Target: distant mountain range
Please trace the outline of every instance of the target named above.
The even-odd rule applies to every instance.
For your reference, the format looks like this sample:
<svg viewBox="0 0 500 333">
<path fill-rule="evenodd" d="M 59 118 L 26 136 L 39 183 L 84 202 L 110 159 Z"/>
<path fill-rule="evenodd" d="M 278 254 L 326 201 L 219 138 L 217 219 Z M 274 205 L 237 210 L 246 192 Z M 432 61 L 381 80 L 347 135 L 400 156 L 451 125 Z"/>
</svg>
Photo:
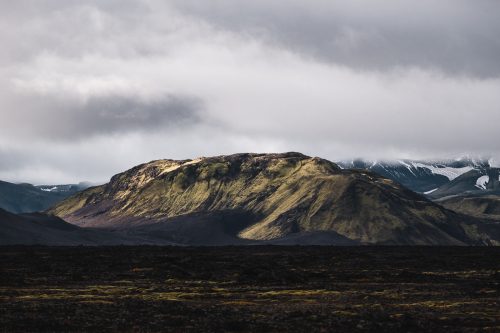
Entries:
<svg viewBox="0 0 500 333">
<path fill-rule="evenodd" d="M 424 194 L 433 199 L 441 198 L 453 195 L 461 195 L 466 193 L 482 195 L 487 193 L 491 194 L 500 190 L 498 168 L 493 168 L 488 160 L 480 160 L 468 158 L 462 158 L 454 160 L 430 161 L 403 160 L 393 161 L 372 161 L 362 160 L 344 161 L 338 162 L 338 165 L 347 169 L 359 169 L 368 170 L 393 180 L 416 192 Z"/>
<path fill-rule="evenodd" d="M 74 194 L 91 186 L 91 183 L 85 183 L 66 185 L 45 185 L 35 186 L 27 183 L 21 184 L 17 184 L 1 181 L 0 182 L 0 209 L 3 209 L 12 213 L 26 213 L 43 211 L 64 199 Z"/>
<path fill-rule="evenodd" d="M 363 244 L 411 245 L 500 245 L 500 201 L 497 196 L 499 184 L 498 169 L 493 168 L 485 161 L 462 160 L 437 162 L 413 161 L 379 162 L 355 161 L 336 163 L 295 153 L 279 154 L 240 154 L 185 160 L 159 160 L 140 165 L 112 177 L 109 183 L 85 189 L 71 185 L 51 185 L 39 186 L 10 184 L 9 190 L 20 191 L 18 197 L 25 198 L 29 195 L 36 199 L 42 194 L 49 196 L 54 204 L 47 214 L 0 214 L 0 245 L 7 239 L 17 239 L 20 243 L 67 244 L 164 244 L 195 245 L 284 244 L 352 245 Z M 51 206 L 47 199 L 44 207 Z"/>
<path fill-rule="evenodd" d="M 429 197 L 433 199 L 444 199 L 456 196 L 477 196 L 496 195 L 500 195 L 500 173 L 498 168 L 488 168 L 484 169 L 475 169 L 463 174 L 444 185 L 429 193 Z"/>
<path fill-rule="evenodd" d="M 88 182 L 81 182 L 77 184 L 52 185 L 35 185 L 35 187 L 45 192 L 56 193 L 62 193 L 72 195 L 75 193 L 96 185 L 92 183 Z"/>
<path fill-rule="evenodd" d="M 401 184 L 412 190 L 423 194 L 437 203 L 451 210 L 483 219 L 494 219 L 500 222 L 500 169 L 491 165 L 490 161 L 483 159 L 460 158 L 454 160 L 432 161 L 423 161 L 405 160 L 385 162 L 376 162 L 361 160 L 339 162 L 339 165 L 345 168 L 354 168 L 376 172 Z"/>
</svg>

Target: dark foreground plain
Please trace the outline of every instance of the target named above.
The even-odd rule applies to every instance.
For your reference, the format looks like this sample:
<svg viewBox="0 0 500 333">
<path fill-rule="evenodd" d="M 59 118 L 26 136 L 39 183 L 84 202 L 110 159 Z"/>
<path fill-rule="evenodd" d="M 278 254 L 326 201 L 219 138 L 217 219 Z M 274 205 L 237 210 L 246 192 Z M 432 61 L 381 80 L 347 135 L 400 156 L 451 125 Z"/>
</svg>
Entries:
<svg viewBox="0 0 500 333">
<path fill-rule="evenodd" d="M 0 332 L 44 331 L 189 332 L 321 332 L 384 331 L 399 332 L 444 331 L 451 332 L 500 331 L 500 248 L 488 247 L 273 247 L 269 246 L 200 248 L 186 247 L 0 247 Z"/>
</svg>

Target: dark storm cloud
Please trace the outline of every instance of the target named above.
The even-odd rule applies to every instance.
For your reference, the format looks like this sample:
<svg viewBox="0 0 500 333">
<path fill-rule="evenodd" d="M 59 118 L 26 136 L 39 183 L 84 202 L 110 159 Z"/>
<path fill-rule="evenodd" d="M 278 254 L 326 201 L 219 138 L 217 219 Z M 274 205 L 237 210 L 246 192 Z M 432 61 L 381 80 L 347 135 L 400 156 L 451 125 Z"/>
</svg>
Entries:
<svg viewBox="0 0 500 333">
<path fill-rule="evenodd" d="M 368 1 L 315 1 L 285 0 L 267 1 L 263 0 L 247 1 L 221 0 L 209 1 L 179 0 L 175 2 L 183 11 L 222 28 L 263 39 L 269 42 L 321 60 L 355 68 L 382 71 L 398 67 L 418 67 L 442 71 L 448 74 L 481 77 L 494 77 L 500 75 L 500 35 L 499 2 L 492 0 L 468 1 L 464 0 L 422 1 L 386 1 L 382 0 Z"/>
<path fill-rule="evenodd" d="M 158 128 L 168 128 L 168 126 L 178 126 L 187 124 L 191 124 L 197 121 L 197 113 L 201 103 L 195 99 L 178 97 L 166 97 L 159 100 L 145 101 L 129 97 L 115 96 L 105 96 L 103 97 L 92 97 L 85 103 L 83 107 L 76 112 L 77 116 L 73 116 L 66 121 L 69 123 L 76 123 L 83 134 L 93 131 L 98 132 L 120 132 L 137 129 L 146 130 L 150 129 L 154 130 Z"/>
<path fill-rule="evenodd" d="M 141 131 L 145 132 L 167 130 L 173 126 L 180 127 L 189 126 L 199 121 L 198 114 L 201 107 L 201 101 L 191 97 L 167 96 L 150 100 L 146 100 L 140 97 L 115 95 L 93 96 L 83 101 L 62 96 L 28 96 L 18 96 L 19 100 L 15 103 L 13 108 L 18 110 L 4 118 L 4 122 L 0 126 L 3 132 L 11 132 L 12 137 L 18 135 L 56 140 L 64 140 L 69 141 L 98 135 L 102 136 Z"/>
</svg>

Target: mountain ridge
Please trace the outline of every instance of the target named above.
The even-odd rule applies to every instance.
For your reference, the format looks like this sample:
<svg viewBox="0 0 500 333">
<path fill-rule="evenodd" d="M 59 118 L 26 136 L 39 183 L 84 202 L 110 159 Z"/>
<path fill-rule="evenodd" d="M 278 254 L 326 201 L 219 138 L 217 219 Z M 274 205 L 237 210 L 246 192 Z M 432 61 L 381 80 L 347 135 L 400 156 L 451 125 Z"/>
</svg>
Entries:
<svg viewBox="0 0 500 333">
<path fill-rule="evenodd" d="M 158 160 L 142 164 L 112 177 L 109 183 L 88 189 L 69 198 L 54 207 L 49 212 L 79 226 L 119 230 L 137 230 L 154 224 L 158 234 L 163 230 L 167 237 L 199 235 L 199 229 L 211 223 L 219 232 L 210 236 L 259 241 L 284 239 L 306 233 L 333 232 L 352 241 L 367 244 L 472 245 L 484 244 L 493 241 L 476 221 L 448 210 L 411 191 L 391 180 L 366 170 L 343 170 L 336 164 L 327 160 L 298 153 L 268 154 L 253 154 L 247 153 L 177 161 L 173 160 Z M 239 214 L 231 218 L 229 214 Z"/>
<path fill-rule="evenodd" d="M 0 208 L 16 214 L 43 211 L 49 208 L 60 201 L 86 188 L 86 185 L 82 183 L 77 185 L 63 185 L 65 190 L 57 190 L 47 191 L 46 187 L 51 189 L 61 187 L 61 185 L 41 186 L 37 186 L 27 183 L 16 184 L 4 181 L 0 181 Z"/>
<path fill-rule="evenodd" d="M 486 189 L 486 185 L 480 186 L 480 181 L 484 182 L 484 177 L 497 168 L 493 167 L 491 159 L 482 159 L 476 158 L 464 157 L 459 159 L 411 160 L 406 159 L 402 160 L 372 161 L 360 159 L 355 160 L 338 162 L 341 167 L 373 171 L 385 177 L 393 180 L 416 192 L 423 194 L 432 199 L 437 199 L 448 195 L 461 193 L 458 188 L 463 188 L 462 191 L 477 191 Z M 461 181 L 466 179 L 465 174 L 474 175 L 478 174 L 476 178 L 472 180 L 472 185 L 468 179 L 466 183 L 458 186 L 456 191 L 452 193 L 448 192 L 447 188 L 454 186 Z"/>
</svg>

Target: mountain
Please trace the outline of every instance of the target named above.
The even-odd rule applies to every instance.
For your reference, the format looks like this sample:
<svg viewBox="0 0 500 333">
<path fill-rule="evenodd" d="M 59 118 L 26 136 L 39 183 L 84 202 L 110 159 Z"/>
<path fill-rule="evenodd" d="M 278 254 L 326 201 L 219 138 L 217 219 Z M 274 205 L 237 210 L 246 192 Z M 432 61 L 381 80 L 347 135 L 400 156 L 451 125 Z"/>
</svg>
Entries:
<svg viewBox="0 0 500 333">
<path fill-rule="evenodd" d="M 89 182 L 81 182 L 77 184 L 52 185 L 36 185 L 35 187 L 45 192 L 58 193 L 63 193 L 68 194 L 68 196 L 88 188 L 92 186 L 94 186 L 95 185 Z"/>
<path fill-rule="evenodd" d="M 484 195 L 479 195 L 457 196 L 445 198 L 438 201 L 440 204 L 449 209 L 466 214 L 482 218 L 488 218 L 500 221 L 500 195 L 490 195 L 486 194 Z"/>
<path fill-rule="evenodd" d="M 85 229 L 75 226 L 64 221 L 59 218 L 39 213 L 23 214 L 17 215 L 0 209 L 0 245 L 17 245 L 15 244 L 30 245 L 38 244 L 45 245 L 104 245 L 133 244 L 136 242 L 132 239 L 128 239 L 118 234 L 100 230 Z"/>
<path fill-rule="evenodd" d="M 279 154 L 240 154 L 178 161 L 172 160 L 160 160 L 140 165 L 112 177 L 109 183 L 82 191 L 56 205 L 50 212 L 77 226 L 110 229 L 136 236 L 155 237 L 183 244 L 220 244 L 262 241 L 272 241 L 307 240 L 311 243 L 321 235 L 329 235 L 331 241 L 350 241 L 363 244 L 403 244 L 440 245 L 489 244 L 497 242 L 496 225 L 485 226 L 476 220 L 448 210 L 409 190 L 397 183 L 370 171 L 342 169 L 334 163 L 320 158 L 313 158 L 297 153 Z"/>
<path fill-rule="evenodd" d="M 435 199 L 441 199 L 453 196 L 466 196 L 475 195 L 479 196 L 500 194 L 500 176 L 498 168 L 486 168 L 477 170 L 475 169 L 463 174 L 429 194 L 429 197 Z"/>
<path fill-rule="evenodd" d="M 348 169 L 359 169 L 372 171 L 395 181 L 416 192 L 426 194 L 434 198 L 439 197 L 445 192 L 439 190 L 460 178 L 455 183 L 459 182 L 463 179 L 462 176 L 470 172 L 474 174 L 478 174 L 478 178 L 487 174 L 490 168 L 490 162 L 484 159 L 458 158 L 460 159 L 435 161 L 402 160 L 394 161 L 372 161 L 362 160 L 344 161 L 337 163 L 342 167 Z M 472 185 L 472 189 L 480 189 L 475 187 L 477 178 Z"/>
<path fill-rule="evenodd" d="M 16 184 L 0 181 L 0 208 L 13 213 L 21 213 L 43 211 L 64 199 L 88 187 L 84 182 L 77 185 L 66 185 L 34 186 L 30 184 Z"/>
<path fill-rule="evenodd" d="M 436 202 L 449 209 L 462 213 L 481 218 L 494 219 L 500 222 L 500 169 L 496 168 L 488 168 L 483 172 L 473 170 L 457 178 L 453 181 L 439 189 L 436 192 Z"/>
</svg>

